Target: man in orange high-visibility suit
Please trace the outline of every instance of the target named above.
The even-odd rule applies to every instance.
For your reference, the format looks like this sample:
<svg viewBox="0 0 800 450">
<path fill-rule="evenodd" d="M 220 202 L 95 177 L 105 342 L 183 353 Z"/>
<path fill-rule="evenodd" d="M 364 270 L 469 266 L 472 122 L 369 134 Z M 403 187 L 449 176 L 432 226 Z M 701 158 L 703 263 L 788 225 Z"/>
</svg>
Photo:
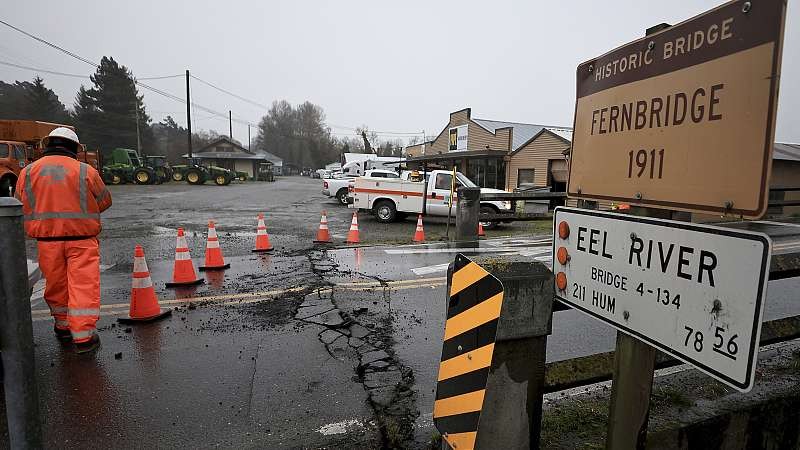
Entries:
<svg viewBox="0 0 800 450">
<path fill-rule="evenodd" d="M 97 237 L 101 230 L 100 213 L 112 206 L 111 196 L 97 171 L 91 166 L 76 159 L 79 143 L 78 137 L 72 129 L 62 127 L 54 129 L 43 141 L 45 155 L 21 171 L 16 188 L 16 196 L 22 202 L 27 236 L 37 239 L 39 264 L 46 281 L 44 297 L 55 320 L 54 332 L 61 341 L 72 340 L 76 353 L 88 353 L 100 347 L 100 340 L 96 333 L 96 323 L 99 317 L 100 299 L 99 245 Z"/>
</svg>

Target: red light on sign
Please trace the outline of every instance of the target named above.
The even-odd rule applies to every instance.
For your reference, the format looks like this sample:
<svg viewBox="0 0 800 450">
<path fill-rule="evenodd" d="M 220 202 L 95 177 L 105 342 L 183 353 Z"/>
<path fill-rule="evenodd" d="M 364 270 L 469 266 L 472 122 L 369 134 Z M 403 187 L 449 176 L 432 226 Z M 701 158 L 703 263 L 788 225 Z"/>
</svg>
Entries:
<svg viewBox="0 0 800 450">
<path fill-rule="evenodd" d="M 557 252 L 557 258 L 558 262 L 562 265 L 564 265 L 569 261 L 570 257 L 565 247 L 559 247 L 558 251 Z"/>
<path fill-rule="evenodd" d="M 567 278 L 565 273 L 563 272 L 558 272 L 556 276 L 556 282 L 557 288 L 561 291 L 565 291 L 567 286 Z"/>
<path fill-rule="evenodd" d="M 562 221 L 559 223 L 558 230 L 558 234 L 561 239 L 566 239 L 568 238 L 570 233 L 570 229 L 569 225 L 566 221 Z"/>
</svg>

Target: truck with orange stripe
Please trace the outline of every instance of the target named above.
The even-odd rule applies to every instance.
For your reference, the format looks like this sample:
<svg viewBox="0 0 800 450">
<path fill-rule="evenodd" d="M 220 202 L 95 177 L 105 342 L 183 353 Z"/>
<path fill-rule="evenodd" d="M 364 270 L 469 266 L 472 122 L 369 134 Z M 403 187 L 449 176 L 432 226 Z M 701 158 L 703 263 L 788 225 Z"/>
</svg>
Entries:
<svg viewBox="0 0 800 450">
<path fill-rule="evenodd" d="M 450 211 L 454 217 L 456 206 L 454 197 L 451 210 L 450 194 L 453 183 L 453 173 L 445 170 L 435 170 L 425 173 L 424 181 L 411 181 L 405 172 L 400 178 L 359 177 L 352 181 L 351 197 L 352 201 L 348 207 L 370 211 L 379 222 L 386 223 L 404 219 L 409 214 L 421 214 L 440 216 L 447 216 Z M 481 201 L 481 212 L 490 214 L 511 213 L 511 202 L 497 201 Z M 456 171 L 455 187 L 477 187 L 474 183 L 461 173 Z M 481 193 L 501 193 L 506 191 L 481 187 Z M 498 222 L 482 222 L 483 228 L 493 228 Z"/>
</svg>

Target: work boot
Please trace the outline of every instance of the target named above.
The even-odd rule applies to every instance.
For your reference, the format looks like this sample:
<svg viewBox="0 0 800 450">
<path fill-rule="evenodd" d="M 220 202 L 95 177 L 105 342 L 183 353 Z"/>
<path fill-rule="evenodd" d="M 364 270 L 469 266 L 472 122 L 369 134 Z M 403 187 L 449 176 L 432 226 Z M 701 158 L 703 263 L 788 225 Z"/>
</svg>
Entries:
<svg viewBox="0 0 800 450">
<path fill-rule="evenodd" d="M 95 334 L 89 341 L 74 344 L 75 348 L 75 353 L 79 354 L 83 354 L 93 352 L 97 350 L 101 347 L 101 344 L 99 336 Z"/>
<path fill-rule="evenodd" d="M 61 329 L 57 327 L 54 326 L 54 331 L 55 335 L 59 341 L 64 342 L 68 342 L 72 340 L 71 333 L 69 329 Z"/>
</svg>

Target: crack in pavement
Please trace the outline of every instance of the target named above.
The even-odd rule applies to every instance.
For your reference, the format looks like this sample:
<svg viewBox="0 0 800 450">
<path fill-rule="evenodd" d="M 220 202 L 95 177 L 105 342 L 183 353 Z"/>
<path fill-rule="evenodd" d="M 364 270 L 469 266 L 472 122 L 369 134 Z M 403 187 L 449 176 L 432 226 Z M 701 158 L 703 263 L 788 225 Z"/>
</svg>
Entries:
<svg viewBox="0 0 800 450">
<path fill-rule="evenodd" d="M 413 371 L 401 363 L 392 350 L 392 323 L 391 314 L 381 318 L 378 325 L 369 323 L 365 326 L 338 307 L 335 297 L 338 290 L 328 282 L 329 287 L 307 294 L 301 304 L 296 307 L 294 318 L 299 321 L 325 326 L 324 330 L 318 334 L 318 338 L 332 358 L 342 361 L 349 356 L 358 361 L 354 368 L 357 378 L 367 393 L 368 401 L 378 421 L 384 448 L 405 448 L 413 444 L 414 424 L 419 414 L 416 407 L 416 393 L 412 388 L 414 380 Z M 314 273 L 321 277 L 337 269 L 327 258 L 327 251 L 308 254 Z M 384 298 L 388 296 L 388 281 L 373 276 L 384 288 Z M 367 308 L 358 308 L 354 313 L 359 316 Z M 322 266 L 325 270 L 317 270 L 317 266 Z M 316 261 L 325 261 L 321 265 Z"/>
</svg>

